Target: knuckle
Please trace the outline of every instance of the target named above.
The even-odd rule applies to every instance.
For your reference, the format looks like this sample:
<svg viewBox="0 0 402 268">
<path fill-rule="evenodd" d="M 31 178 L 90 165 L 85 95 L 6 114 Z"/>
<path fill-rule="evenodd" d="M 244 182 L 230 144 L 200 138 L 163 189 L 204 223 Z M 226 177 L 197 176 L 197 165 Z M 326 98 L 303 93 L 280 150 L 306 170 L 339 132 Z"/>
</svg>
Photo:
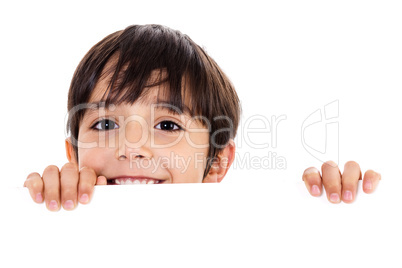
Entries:
<svg viewBox="0 0 402 268">
<path fill-rule="evenodd" d="M 34 190 L 38 190 L 41 191 L 43 187 L 43 185 L 42 181 L 36 180 L 35 180 L 30 183 L 30 187 L 28 187 Z"/>
<path fill-rule="evenodd" d="M 83 185 L 89 185 L 86 187 L 90 187 L 95 185 L 96 183 L 97 176 L 94 170 L 93 169 L 84 167 L 80 171 L 80 173 L 79 184 L 80 190 Z"/>
<path fill-rule="evenodd" d="M 304 172 L 304 174 L 307 174 L 305 175 L 310 174 L 319 173 L 318 169 L 314 167 L 311 167 L 307 168 Z"/>
<path fill-rule="evenodd" d="M 334 191 L 338 191 L 338 189 L 340 189 L 342 185 L 340 181 L 330 180 L 329 181 L 325 181 L 324 184 L 325 189 L 331 192 Z"/>
<path fill-rule="evenodd" d="M 342 187 L 342 178 L 341 180 L 340 176 L 323 176 L 322 180 L 324 185 L 326 189 L 338 189 Z"/>
<path fill-rule="evenodd" d="M 355 189 L 357 186 L 357 184 L 350 181 L 342 181 L 342 189 L 346 190 Z"/>
<path fill-rule="evenodd" d="M 337 168 L 338 167 L 337 163 L 333 162 L 335 161 L 330 160 L 325 162 L 324 162 L 322 166 L 323 170 L 325 168 L 331 168 L 329 167 L 333 168 Z"/>
<path fill-rule="evenodd" d="M 49 166 L 45 168 L 44 173 L 54 173 L 59 172 L 59 168 L 57 166 L 53 165 L 49 165 Z"/>
<path fill-rule="evenodd" d="M 43 184 L 41 176 L 37 173 L 31 173 L 28 177 L 24 184 L 24 186 L 35 191 L 41 191 L 43 187 Z"/>
<path fill-rule="evenodd" d="M 74 164 L 70 163 L 66 163 L 65 166 L 64 164 L 61 170 L 62 172 L 67 170 L 72 171 L 77 171 L 77 166 Z"/>
<path fill-rule="evenodd" d="M 355 168 L 359 168 L 360 170 L 360 167 L 358 163 L 354 161 L 349 161 L 345 163 L 345 169 L 346 167 Z"/>
<path fill-rule="evenodd" d="M 60 189 L 60 184 L 58 183 L 52 183 L 52 181 L 47 181 L 49 182 L 44 181 L 43 186 L 45 192 L 50 193 L 56 192 L 59 193 Z"/>
<path fill-rule="evenodd" d="M 318 173 L 306 173 L 308 174 L 304 174 L 304 180 L 310 183 L 316 182 L 320 182 L 321 180 L 321 178 Z"/>
<path fill-rule="evenodd" d="M 27 177 L 27 180 L 32 179 L 36 177 L 40 177 L 39 173 L 35 172 L 30 173 Z"/>
<path fill-rule="evenodd" d="M 45 199 L 47 200 L 51 200 L 55 199 L 58 200 L 59 198 L 59 189 L 47 188 L 45 187 L 44 191 L 45 195 Z"/>
<path fill-rule="evenodd" d="M 94 185 L 89 183 L 90 182 L 83 182 L 79 184 L 79 192 L 81 193 L 85 193 L 83 192 L 87 193 L 91 192 L 94 188 Z"/>
<path fill-rule="evenodd" d="M 377 176 L 377 173 L 375 171 L 371 170 L 368 170 L 366 171 L 364 176 L 366 177 L 366 176 L 370 178 L 373 178 Z"/>
<path fill-rule="evenodd" d="M 63 189 L 62 194 L 63 198 L 68 197 L 73 197 L 77 195 L 77 191 L 73 189 Z"/>
<path fill-rule="evenodd" d="M 96 173 L 95 172 L 92 168 L 84 167 L 80 169 L 80 174 L 84 174 L 85 173 L 92 176 L 96 176 Z"/>
</svg>

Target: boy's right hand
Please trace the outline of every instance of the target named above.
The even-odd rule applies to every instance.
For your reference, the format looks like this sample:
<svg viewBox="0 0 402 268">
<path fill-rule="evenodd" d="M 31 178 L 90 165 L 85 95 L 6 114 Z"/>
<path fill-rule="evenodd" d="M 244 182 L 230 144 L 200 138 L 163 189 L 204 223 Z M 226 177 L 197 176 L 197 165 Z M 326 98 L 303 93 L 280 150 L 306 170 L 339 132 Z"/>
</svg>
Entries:
<svg viewBox="0 0 402 268">
<path fill-rule="evenodd" d="M 108 180 L 103 176 L 97 176 L 93 169 L 84 167 L 79 170 L 76 164 L 70 163 L 66 163 L 59 172 L 58 166 L 50 165 L 44 171 L 42 177 L 37 173 L 33 173 L 29 174 L 23 186 L 27 187 L 33 200 L 37 203 L 41 203 L 45 201 L 47 208 L 52 211 L 58 211 L 61 204 L 65 210 L 73 210 L 77 205 L 78 201 L 82 204 L 87 204 L 91 200 L 95 184 L 96 185 L 106 185 Z"/>
</svg>

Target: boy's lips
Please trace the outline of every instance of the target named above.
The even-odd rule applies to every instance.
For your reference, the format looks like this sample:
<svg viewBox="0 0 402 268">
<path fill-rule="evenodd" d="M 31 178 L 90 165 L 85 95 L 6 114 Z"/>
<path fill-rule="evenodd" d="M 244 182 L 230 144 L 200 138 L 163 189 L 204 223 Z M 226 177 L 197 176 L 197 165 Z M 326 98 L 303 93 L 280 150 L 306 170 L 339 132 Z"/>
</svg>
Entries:
<svg viewBox="0 0 402 268">
<path fill-rule="evenodd" d="M 160 184 L 165 182 L 165 180 L 163 179 L 158 179 L 149 177 L 141 176 L 118 176 L 120 177 L 116 177 L 108 179 L 107 180 L 107 185 L 121 185 L 140 184 Z"/>
</svg>

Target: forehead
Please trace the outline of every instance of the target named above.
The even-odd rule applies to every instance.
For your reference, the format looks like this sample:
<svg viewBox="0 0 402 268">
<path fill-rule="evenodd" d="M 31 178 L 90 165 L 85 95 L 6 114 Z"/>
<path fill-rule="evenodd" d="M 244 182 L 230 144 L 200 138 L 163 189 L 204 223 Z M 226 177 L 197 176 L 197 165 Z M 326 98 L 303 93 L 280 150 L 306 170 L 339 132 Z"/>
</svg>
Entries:
<svg viewBox="0 0 402 268">
<path fill-rule="evenodd" d="M 157 84 L 146 91 L 134 102 L 146 105 L 155 109 L 164 110 L 174 114 L 183 114 L 192 115 L 192 112 L 190 108 L 190 98 L 186 94 L 185 86 L 183 85 L 182 93 L 183 99 L 182 109 L 173 105 L 169 101 L 169 88 L 167 82 L 159 83 L 159 82 L 167 79 L 167 73 L 163 70 L 153 70 L 149 78 L 148 85 Z M 105 101 L 107 94 L 110 89 L 110 85 L 114 72 L 114 60 L 110 60 L 106 65 L 97 83 L 90 96 L 89 102 L 92 108 L 96 110 L 105 106 Z M 122 104 L 133 104 L 123 100 Z"/>
<path fill-rule="evenodd" d="M 115 53 L 106 63 L 89 97 L 89 103 L 100 104 L 104 107 L 111 104 L 117 105 L 124 104 L 132 105 L 135 103 L 139 103 L 158 108 L 164 109 L 176 114 L 186 113 L 190 116 L 194 116 L 194 110 L 190 109 L 197 100 L 193 100 L 192 95 L 192 91 L 187 74 L 181 75 L 180 83 L 176 83 L 178 77 L 174 75 L 171 77 L 166 68 L 161 68 L 150 71 L 141 70 L 134 66 L 134 61 L 118 67 L 119 59 L 119 54 Z"/>
</svg>

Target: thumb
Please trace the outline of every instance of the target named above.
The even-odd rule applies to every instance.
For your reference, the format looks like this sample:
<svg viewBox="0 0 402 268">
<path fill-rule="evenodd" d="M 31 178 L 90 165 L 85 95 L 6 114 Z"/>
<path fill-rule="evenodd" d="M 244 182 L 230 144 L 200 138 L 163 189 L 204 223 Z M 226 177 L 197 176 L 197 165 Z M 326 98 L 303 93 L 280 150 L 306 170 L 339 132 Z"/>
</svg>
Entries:
<svg viewBox="0 0 402 268">
<path fill-rule="evenodd" d="M 98 176 L 96 181 L 96 185 L 107 185 L 107 180 L 105 176 Z"/>
</svg>

